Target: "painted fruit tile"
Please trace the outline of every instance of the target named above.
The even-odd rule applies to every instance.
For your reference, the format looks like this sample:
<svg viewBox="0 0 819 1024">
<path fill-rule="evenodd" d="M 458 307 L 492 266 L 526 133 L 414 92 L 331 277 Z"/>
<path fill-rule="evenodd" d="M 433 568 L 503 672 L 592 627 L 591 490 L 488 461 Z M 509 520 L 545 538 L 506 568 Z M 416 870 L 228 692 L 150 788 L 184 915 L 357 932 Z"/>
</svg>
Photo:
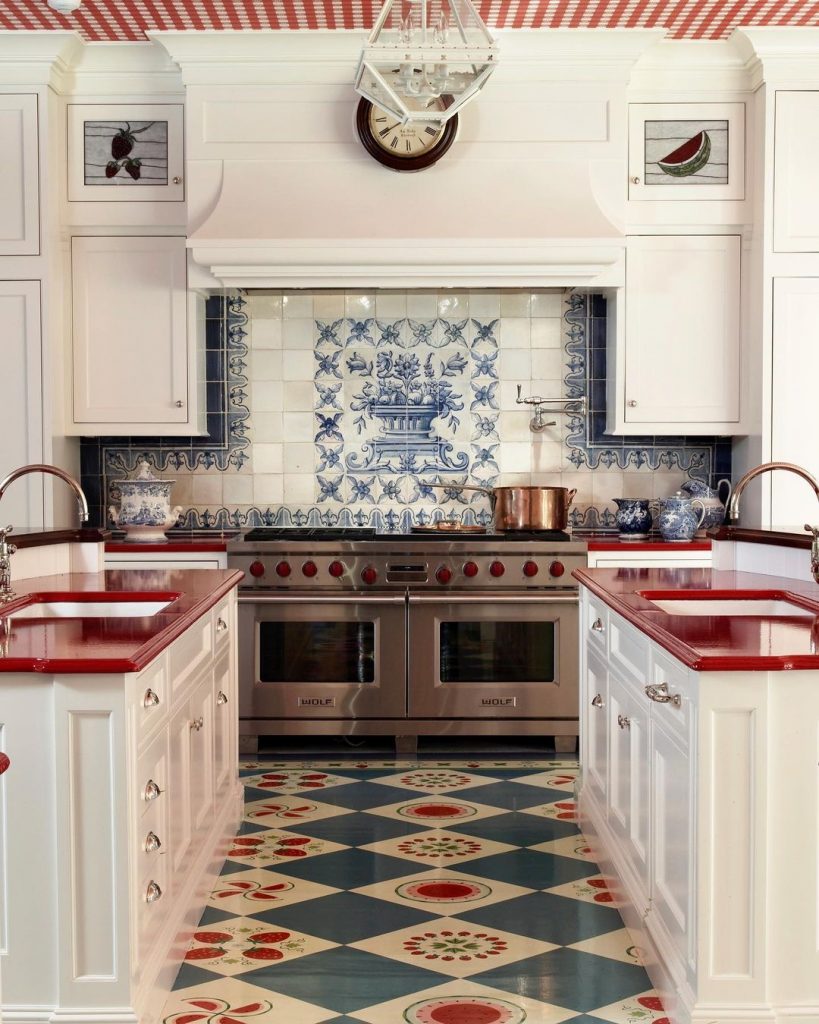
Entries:
<svg viewBox="0 0 819 1024">
<path fill-rule="evenodd" d="M 570 822 L 576 822 L 578 819 L 576 803 L 573 799 L 565 799 L 531 807 L 521 811 L 521 813 L 531 814 L 542 817 Z"/>
<path fill-rule="evenodd" d="M 493 880 L 488 881 L 453 870 L 439 869 L 409 875 L 358 888 L 354 892 L 443 916 L 452 916 L 470 910 L 474 910 L 531 893 L 532 889 Z"/>
<path fill-rule="evenodd" d="M 553 894 L 596 904 L 613 907 L 621 905 L 611 887 L 613 881 L 598 875 L 593 875 L 542 891 Z"/>
<path fill-rule="evenodd" d="M 322 1024 L 336 1016 L 333 1011 L 257 987 L 237 978 L 219 978 L 212 982 L 172 992 L 163 1010 L 162 1024 L 216 1024 L 224 1020 L 234 1021 L 238 1024 L 297 1024 Z"/>
<path fill-rule="evenodd" d="M 235 976 L 262 968 L 269 969 L 277 964 L 334 947 L 338 944 L 292 930 L 280 928 L 249 917 L 238 917 L 201 927 L 194 931 L 191 944 L 185 956 L 185 961 L 205 970 L 227 976 Z"/>
<path fill-rule="evenodd" d="M 527 785 L 572 792 L 577 782 L 577 769 L 568 768 L 553 771 L 549 771 L 537 774 L 524 776 L 510 780 Z"/>
<path fill-rule="evenodd" d="M 302 879 L 278 874 L 268 869 L 258 869 L 220 877 L 220 883 L 210 894 L 208 905 L 217 909 L 241 916 L 279 908 L 307 900 L 315 899 L 338 892 L 336 888 Z"/>
<path fill-rule="evenodd" d="M 581 833 L 575 835 L 567 836 L 531 846 L 530 849 L 537 851 L 576 859 L 589 861 L 595 864 L 592 847 L 589 842 Z"/>
<path fill-rule="evenodd" d="M 269 866 L 275 864 L 291 863 L 296 860 L 335 852 L 349 848 L 342 844 L 301 835 L 295 832 L 276 829 L 271 829 L 236 837 L 227 855 L 227 860 L 256 867 Z"/>
<path fill-rule="evenodd" d="M 306 793 L 352 783 L 357 780 L 342 777 L 318 770 L 287 767 L 267 770 L 257 775 L 243 778 L 242 782 L 246 787 L 269 790 L 278 794 Z"/>
<path fill-rule="evenodd" d="M 472 1019 L 500 1024 L 557 1024 L 576 1016 L 576 1011 L 501 991 L 466 980 L 456 980 L 360 1010 L 349 1015 L 368 1024 L 444 1024 L 448 1021 L 469 1023 L 468 1006 L 475 1006 L 478 1015 Z"/>
<path fill-rule="evenodd" d="M 568 948 L 574 949 L 620 961 L 625 963 L 638 964 L 643 964 L 643 952 L 635 943 L 631 934 L 625 927 L 602 935 L 571 944 Z"/>
<path fill-rule="evenodd" d="M 510 851 L 519 848 L 513 845 L 447 831 L 431 829 L 414 835 L 401 836 L 362 846 L 361 849 L 409 860 L 423 865 L 447 866 Z"/>
<path fill-rule="evenodd" d="M 450 793 L 499 781 L 487 776 L 479 777 L 464 771 L 451 768 L 431 768 L 419 768 L 372 780 L 378 783 L 425 793 L 438 794 Z"/>
<path fill-rule="evenodd" d="M 443 918 L 436 921 L 369 938 L 352 944 L 357 948 L 406 963 L 411 963 L 452 977 L 465 978 L 497 966 L 506 965 L 559 948 L 552 944 L 502 931 L 489 929 L 450 918 Z"/>
<path fill-rule="evenodd" d="M 267 799 L 246 803 L 244 819 L 273 827 L 296 827 L 301 820 L 313 822 L 350 813 L 349 809 L 313 800 L 309 795 L 293 794 L 292 795 L 272 796 Z"/>
<path fill-rule="evenodd" d="M 607 1006 L 588 1011 L 590 1015 L 608 1021 L 612 1024 L 662 1024 L 668 1024 L 668 1018 L 661 999 L 655 991 L 651 989 L 633 997 L 618 1001 Z"/>
<path fill-rule="evenodd" d="M 507 812 L 503 809 L 469 801 L 459 798 L 430 796 L 426 798 L 397 803 L 369 809 L 367 813 L 433 826 L 458 824 L 485 819 Z"/>
</svg>

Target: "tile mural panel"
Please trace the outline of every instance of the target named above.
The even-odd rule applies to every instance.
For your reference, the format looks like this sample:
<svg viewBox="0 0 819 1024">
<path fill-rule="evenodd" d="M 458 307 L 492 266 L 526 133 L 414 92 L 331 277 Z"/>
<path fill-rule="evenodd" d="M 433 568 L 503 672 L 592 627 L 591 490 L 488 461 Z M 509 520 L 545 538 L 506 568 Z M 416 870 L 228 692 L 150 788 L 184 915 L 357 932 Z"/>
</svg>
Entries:
<svg viewBox="0 0 819 1024">
<path fill-rule="evenodd" d="M 181 527 L 222 529 L 259 525 L 372 526 L 381 531 L 402 531 L 443 518 L 469 524 L 492 522 L 487 496 L 457 486 L 490 487 L 498 483 L 542 483 L 579 487 L 570 522 L 576 527 L 614 529 L 614 498 L 631 489 L 648 498 L 673 492 L 688 476 L 712 481 L 730 474 L 730 438 L 617 437 L 605 434 L 605 301 L 603 297 L 545 291 L 443 294 L 425 304 L 411 302 L 414 293 L 389 293 L 388 300 L 337 293 L 292 293 L 290 320 L 279 296 L 238 294 L 210 297 L 206 306 L 207 436 L 188 438 L 83 438 L 82 477 L 95 523 L 106 522 L 106 506 L 119 500 L 119 483 L 145 457 L 159 476 L 176 479 L 173 501 L 182 505 Z M 529 412 L 514 403 L 516 384 L 529 393 L 588 398 L 589 413 L 548 416 L 557 424 L 542 436 L 528 433 Z M 429 316 L 378 316 L 378 305 L 406 314 L 415 305 Z"/>
</svg>

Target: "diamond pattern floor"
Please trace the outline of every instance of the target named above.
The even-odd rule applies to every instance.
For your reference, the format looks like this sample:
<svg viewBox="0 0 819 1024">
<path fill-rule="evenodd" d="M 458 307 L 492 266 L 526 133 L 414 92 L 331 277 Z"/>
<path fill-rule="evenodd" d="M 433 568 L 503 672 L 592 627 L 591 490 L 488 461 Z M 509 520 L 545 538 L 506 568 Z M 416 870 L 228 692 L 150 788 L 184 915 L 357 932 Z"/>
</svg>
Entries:
<svg viewBox="0 0 819 1024">
<path fill-rule="evenodd" d="M 639 954 L 574 820 L 573 787 L 578 765 L 572 761 L 486 762 L 243 763 L 241 773 L 246 789 L 246 814 L 163 1013 L 163 1024 L 362 1024 L 668 1024 L 662 1006 L 639 962 Z"/>
</svg>

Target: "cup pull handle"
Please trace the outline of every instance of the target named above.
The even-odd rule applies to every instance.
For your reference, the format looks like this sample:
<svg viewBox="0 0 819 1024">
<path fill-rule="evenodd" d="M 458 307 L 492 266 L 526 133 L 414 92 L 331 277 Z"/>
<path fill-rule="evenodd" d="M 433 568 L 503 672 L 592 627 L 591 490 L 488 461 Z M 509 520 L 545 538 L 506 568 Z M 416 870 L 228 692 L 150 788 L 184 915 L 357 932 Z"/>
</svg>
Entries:
<svg viewBox="0 0 819 1024">
<path fill-rule="evenodd" d="M 146 888 L 145 897 L 145 901 L 150 904 L 155 902 L 161 898 L 163 894 L 161 888 L 157 882 L 151 879 Z"/>
<path fill-rule="evenodd" d="M 146 802 L 150 802 L 157 799 L 161 795 L 162 791 L 158 785 L 154 780 L 149 779 L 144 788 L 143 797 Z"/>
<path fill-rule="evenodd" d="M 597 632 L 601 633 L 605 630 L 602 621 L 599 617 L 591 624 L 590 629 Z"/>
<path fill-rule="evenodd" d="M 599 692 L 591 701 L 591 705 L 596 708 L 603 708 L 604 704 L 602 696 Z"/>
<path fill-rule="evenodd" d="M 223 706 L 228 703 L 228 696 L 223 692 L 225 691 L 219 690 L 217 697 L 217 705 Z"/>
<path fill-rule="evenodd" d="M 150 688 L 148 688 L 145 693 L 143 699 L 143 707 L 147 708 L 159 706 L 160 702 L 160 699 L 157 693 Z"/>
</svg>

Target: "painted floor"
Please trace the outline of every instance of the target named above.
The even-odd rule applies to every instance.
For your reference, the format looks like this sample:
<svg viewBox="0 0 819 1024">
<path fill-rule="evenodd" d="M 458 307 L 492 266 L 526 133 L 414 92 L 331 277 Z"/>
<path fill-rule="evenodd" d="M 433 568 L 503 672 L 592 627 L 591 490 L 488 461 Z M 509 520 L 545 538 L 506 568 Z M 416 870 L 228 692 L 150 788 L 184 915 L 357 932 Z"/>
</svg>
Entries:
<svg viewBox="0 0 819 1024">
<path fill-rule="evenodd" d="M 246 789 L 246 816 L 193 940 L 163 1015 L 164 1024 L 343 1024 L 561 1024 L 669 1024 L 627 929 L 576 825 L 573 795 L 577 769 L 576 761 L 481 761 L 244 763 L 241 772 Z"/>
</svg>

